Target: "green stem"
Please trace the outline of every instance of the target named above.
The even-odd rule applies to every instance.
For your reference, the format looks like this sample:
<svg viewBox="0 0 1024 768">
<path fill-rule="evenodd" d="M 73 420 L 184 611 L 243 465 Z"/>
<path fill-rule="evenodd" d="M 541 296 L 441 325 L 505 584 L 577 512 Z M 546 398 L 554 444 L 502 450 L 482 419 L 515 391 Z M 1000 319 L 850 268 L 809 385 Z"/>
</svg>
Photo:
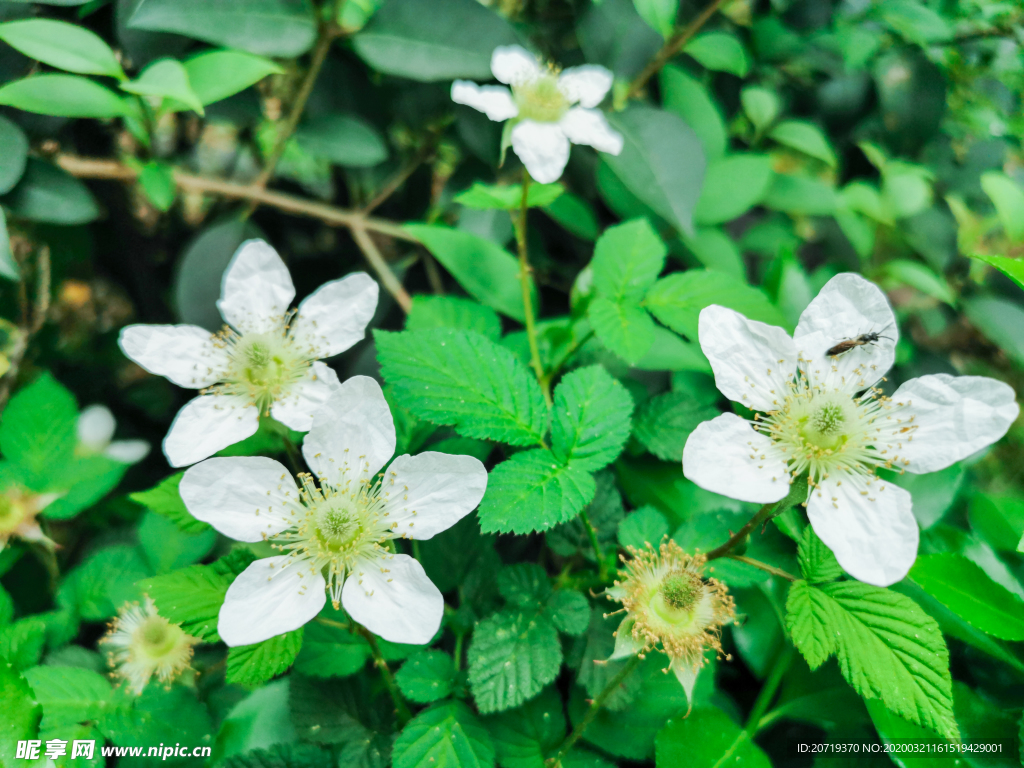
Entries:
<svg viewBox="0 0 1024 768">
<path fill-rule="evenodd" d="M 602 582 L 608 581 L 608 565 L 598 541 L 597 533 L 594 527 L 589 520 L 586 512 L 581 512 L 579 516 L 585 528 L 591 543 L 599 568 L 599 576 Z"/>
<path fill-rule="evenodd" d="M 756 734 L 767 710 L 774 698 L 784 676 L 788 670 L 794 658 L 794 648 L 787 644 L 773 666 L 770 674 L 753 705 L 744 730 L 752 736 Z"/>
<path fill-rule="evenodd" d="M 604 703 L 633 671 L 639 663 L 640 657 L 635 654 L 607 684 L 604 688 L 593 700 L 588 710 L 569 736 L 565 739 L 554 757 L 547 761 L 548 768 L 560 768 L 561 762 L 568 754 L 597 715 Z"/>
<path fill-rule="evenodd" d="M 788 572 L 766 563 L 746 556 L 731 554 L 726 554 L 725 557 L 747 564 L 760 569 L 768 573 L 785 579 L 791 581 L 796 581 L 799 577 L 793 575 Z"/>
<path fill-rule="evenodd" d="M 375 666 L 381 671 L 381 675 L 392 699 L 394 704 L 400 727 L 404 725 L 413 716 L 402 698 L 394 677 L 382 655 L 375 635 L 360 625 L 357 630 L 366 638 L 370 646 Z"/>
<path fill-rule="evenodd" d="M 547 404 L 551 406 L 550 382 L 546 381 L 540 356 L 534 312 L 532 304 L 532 282 L 530 278 L 532 271 L 528 258 L 527 233 L 528 193 L 531 177 L 524 167 L 521 199 L 519 212 L 514 221 L 520 269 L 519 274 L 524 308 L 525 324 L 531 356 L 531 365 L 540 384 Z"/>
<path fill-rule="evenodd" d="M 465 633 L 457 633 L 454 650 L 454 668 L 456 672 L 461 670 L 462 655 L 465 636 Z"/>
<path fill-rule="evenodd" d="M 806 478 L 795 478 L 786 496 L 779 501 L 766 504 L 738 531 L 734 534 L 723 544 L 709 551 L 706 555 L 708 561 L 730 554 L 731 550 L 741 544 L 756 527 L 768 521 L 773 517 L 784 512 L 796 504 L 805 501 L 807 496 L 807 487 Z"/>
</svg>

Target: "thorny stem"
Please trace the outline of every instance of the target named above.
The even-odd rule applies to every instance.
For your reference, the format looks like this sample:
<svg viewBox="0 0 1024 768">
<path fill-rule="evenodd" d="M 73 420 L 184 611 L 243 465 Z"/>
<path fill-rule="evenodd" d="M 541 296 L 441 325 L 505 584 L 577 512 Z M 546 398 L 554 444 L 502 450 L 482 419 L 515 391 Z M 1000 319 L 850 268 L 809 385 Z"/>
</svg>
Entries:
<svg viewBox="0 0 1024 768">
<path fill-rule="evenodd" d="M 310 66 L 304 78 L 283 126 L 278 134 L 275 145 L 254 185 L 263 189 L 272 177 L 278 163 L 286 150 L 288 142 L 297 127 L 313 89 L 317 78 L 325 62 L 333 41 L 343 33 L 337 23 L 337 18 L 343 0 L 332 0 L 330 14 L 328 20 L 321 19 L 318 37 L 311 59 Z M 252 200 L 249 214 L 255 209 L 259 201 Z"/>
<path fill-rule="evenodd" d="M 708 561 L 716 559 L 730 554 L 731 550 L 743 542 L 749 533 L 754 530 L 757 526 L 767 522 L 774 517 L 786 511 L 796 504 L 805 500 L 807 496 L 807 489 L 806 478 L 800 477 L 794 479 L 786 496 L 779 501 L 766 504 L 738 531 L 734 534 L 724 543 L 706 553 L 706 557 Z"/>
<path fill-rule="evenodd" d="M 585 528 L 591 543 L 599 568 L 599 577 L 602 582 L 608 581 L 608 565 L 598 541 L 596 530 L 589 520 L 586 512 L 581 512 L 579 516 Z"/>
<path fill-rule="evenodd" d="M 26 277 L 22 278 L 19 287 L 19 297 L 21 304 L 21 322 L 18 335 L 8 355 L 9 368 L 0 378 L 0 413 L 4 410 L 19 372 L 20 366 L 32 337 L 42 328 L 49 310 L 51 273 L 50 252 L 48 246 L 42 246 L 36 251 L 35 266 L 36 289 L 34 299 L 30 305 L 27 292 Z"/>
<path fill-rule="evenodd" d="M 726 554 L 725 557 L 747 564 L 760 569 L 772 575 L 780 577 L 790 581 L 797 581 L 798 577 L 774 566 L 752 558 L 741 555 L 731 554 Z"/>
<path fill-rule="evenodd" d="M 267 190 L 252 184 L 242 184 L 190 174 L 175 168 L 173 176 L 176 184 L 183 191 L 216 195 L 230 199 L 256 201 L 287 213 L 317 219 L 329 225 L 373 231 L 392 238 L 415 242 L 419 241 L 395 222 L 365 216 L 359 212 L 307 200 L 301 197 Z M 132 183 L 137 177 L 138 171 L 118 161 L 61 154 L 55 158 L 56 164 L 75 177 L 113 180 Z M 368 256 L 368 260 L 384 286 L 405 310 L 411 305 L 411 299 L 382 256 L 376 261 Z"/>
<path fill-rule="evenodd" d="M 586 729 L 595 718 L 604 703 L 633 671 L 640 662 L 640 655 L 633 655 L 622 668 L 607 684 L 604 688 L 593 700 L 588 710 L 569 736 L 564 740 L 555 756 L 547 761 L 548 768 L 560 768 L 562 760 L 567 756 Z"/>
<path fill-rule="evenodd" d="M 382 677 L 393 701 L 398 718 L 400 728 L 411 718 L 411 713 L 401 696 L 393 675 L 384 659 L 374 634 L 360 625 L 356 625 L 359 633 L 363 635 L 370 645 L 375 665 L 381 672 Z"/>
<path fill-rule="evenodd" d="M 526 330 L 531 354 L 531 365 L 540 384 L 547 404 L 551 405 L 550 383 L 546 381 L 540 357 L 531 291 L 532 284 L 531 277 L 532 272 L 528 257 L 527 234 L 528 193 L 531 177 L 524 167 L 521 200 L 518 215 L 514 220 L 520 268 L 519 277 L 522 290 Z"/>
<path fill-rule="evenodd" d="M 642 71 L 631 83 L 626 95 L 627 101 L 640 95 L 649 80 L 663 68 L 693 37 L 715 13 L 725 0 L 713 0 L 705 9 L 685 27 L 677 31 L 670 37 Z"/>
</svg>

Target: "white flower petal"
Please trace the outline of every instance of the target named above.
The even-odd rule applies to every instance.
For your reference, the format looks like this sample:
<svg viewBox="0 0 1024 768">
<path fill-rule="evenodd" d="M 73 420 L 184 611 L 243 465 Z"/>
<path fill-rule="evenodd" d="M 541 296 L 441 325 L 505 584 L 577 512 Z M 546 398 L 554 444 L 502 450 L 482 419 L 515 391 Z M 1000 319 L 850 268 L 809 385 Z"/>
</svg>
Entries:
<svg viewBox="0 0 1024 768">
<path fill-rule="evenodd" d="M 271 416 L 295 431 L 307 432 L 311 429 L 314 415 L 328 399 L 333 389 L 340 385 L 337 373 L 327 365 L 319 361 L 315 361 L 303 380 L 292 386 L 288 395 L 277 401 L 271 407 Z"/>
<path fill-rule="evenodd" d="M 523 163 L 533 179 L 541 183 L 552 183 L 558 180 L 561 176 L 569 157 L 570 147 L 569 139 L 556 123 L 541 123 L 530 120 L 522 120 L 511 130 L 511 142 L 513 150 Z"/>
<path fill-rule="evenodd" d="M 453 102 L 471 107 L 485 114 L 491 121 L 502 122 L 517 116 L 519 111 L 510 91 L 507 87 L 490 85 L 482 86 L 472 82 L 463 80 L 457 80 L 452 83 L 451 96 Z"/>
<path fill-rule="evenodd" d="M 915 473 L 926 473 L 941 470 L 967 457 L 1002 438 L 1020 412 L 1013 389 L 1005 383 L 987 377 L 935 374 L 913 379 L 900 386 L 892 397 L 895 407 L 883 423 L 883 438 L 886 442 L 886 457 L 892 457 L 897 467 Z"/>
<path fill-rule="evenodd" d="M 537 79 L 541 74 L 541 68 L 536 56 L 518 45 L 500 46 L 493 51 L 491 61 L 491 70 L 497 80 L 508 85 L 514 85 Z"/>
<path fill-rule="evenodd" d="M 475 509 L 483 497 L 487 484 L 487 472 L 482 463 L 474 457 L 433 452 L 425 452 L 416 456 L 404 455 L 395 459 L 387 469 L 382 485 L 385 512 L 391 525 L 398 524 L 393 530 L 394 535 L 423 540 L 449 528 Z"/>
<path fill-rule="evenodd" d="M 223 534 L 238 541 L 257 542 L 292 526 L 294 511 L 300 500 L 299 490 L 290 472 L 280 462 L 264 457 L 214 457 L 190 467 L 184 474 L 178 490 L 189 512 L 197 519 L 208 523 Z"/>
<path fill-rule="evenodd" d="M 316 414 L 311 428 L 303 443 L 302 451 L 307 464 L 318 477 L 333 485 L 340 486 L 347 480 L 355 481 L 357 477 L 376 474 L 393 454 L 396 443 L 396 435 L 392 416 L 379 384 L 367 376 L 354 376 L 332 389 L 330 396 Z"/>
<path fill-rule="evenodd" d="M 111 411 L 105 405 L 95 404 L 83 409 L 80 413 L 76 425 L 78 442 L 88 450 L 99 453 L 104 451 L 110 443 L 116 428 L 116 421 Z"/>
<path fill-rule="evenodd" d="M 235 253 L 223 276 L 221 296 L 217 305 L 224 319 L 239 331 L 263 333 L 279 325 L 296 294 L 289 271 L 276 251 L 263 240 L 250 240 L 243 243 Z"/>
<path fill-rule="evenodd" d="M 749 422 L 732 413 L 725 413 L 713 419 L 702 423 L 689 435 L 683 450 L 683 470 L 685 477 L 704 489 L 732 498 L 755 503 L 767 503 L 780 500 L 789 493 L 790 479 L 783 454 L 774 446 L 770 438 L 755 431 Z"/>
<path fill-rule="evenodd" d="M 176 467 L 186 466 L 210 457 L 215 453 L 254 434 L 258 428 L 259 409 L 244 399 L 225 395 L 199 395 L 187 403 L 177 414 L 163 442 L 163 450 L 171 466 Z"/>
<path fill-rule="evenodd" d="M 623 136 L 610 127 L 603 113 L 597 110 L 576 107 L 569 110 L 560 121 L 558 125 L 572 143 L 591 146 L 600 151 L 617 155 L 623 150 Z"/>
<path fill-rule="evenodd" d="M 843 569 L 859 581 L 884 588 L 903 579 L 913 564 L 918 551 L 919 529 L 912 511 L 912 500 L 908 491 L 876 478 L 867 481 L 856 475 L 829 477 L 811 491 L 807 505 L 808 518 L 816 534 L 832 550 Z"/>
<path fill-rule="evenodd" d="M 299 345 L 313 349 L 312 357 L 326 358 L 343 352 L 365 337 L 365 329 L 376 311 L 379 289 L 378 284 L 366 273 L 360 272 L 324 284 L 299 304 L 298 313 L 292 324 L 291 335 Z"/>
<path fill-rule="evenodd" d="M 109 444 L 103 452 L 103 455 L 114 460 L 127 464 L 133 464 L 137 463 L 143 459 L 149 454 L 151 447 L 148 441 L 138 439 L 128 440 L 114 441 Z"/>
<path fill-rule="evenodd" d="M 558 80 L 559 87 L 571 103 L 579 103 L 582 107 L 589 108 L 596 107 L 604 98 L 612 86 L 614 78 L 612 72 L 602 66 L 594 65 L 583 65 L 565 69 L 560 74 Z"/>
<path fill-rule="evenodd" d="M 210 332 L 197 326 L 187 325 L 151 325 L 137 324 L 124 327 L 119 334 L 119 345 L 126 356 L 151 373 L 166 377 L 176 385 L 187 388 L 200 389 L 222 380 L 224 372 L 229 362 L 226 352 L 214 345 L 214 337 Z"/>
<path fill-rule="evenodd" d="M 718 389 L 730 399 L 760 412 L 776 410 L 788 394 L 791 381 L 797 369 L 798 361 L 797 349 L 791 338 L 781 328 L 748 319 L 739 313 L 717 305 L 710 305 L 702 310 L 699 317 L 698 335 L 702 350 L 710 362 Z"/>
<path fill-rule="evenodd" d="M 444 601 L 440 592 L 427 576 L 419 563 L 411 557 L 400 554 L 365 562 L 346 580 L 342 592 L 342 604 L 353 619 L 384 639 L 393 642 L 411 644 L 424 644 L 430 641 L 439 628 L 444 608 Z"/>
<path fill-rule="evenodd" d="M 321 574 L 312 570 L 308 561 L 294 560 L 289 556 L 276 556 L 255 561 L 235 579 L 229 588 L 219 614 L 218 633 L 228 647 L 254 644 L 299 628 L 317 616 L 326 603 L 326 583 Z"/>
<path fill-rule="evenodd" d="M 883 292 L 873 283 L 854 273 L 843 273 L 831 279 L 802 313 L 794 335 L 796 345 L 805 361 L 802 366 L 815 381 L 828 387 L 851 392 L 860 391 L 876 383 L 893 366 L 898 327 L 892 310 Z M 852 349 L 837 356 L 829 357 L 824 353 L 839 343 L 872 332 L 888 337 Z"/>
</svg>

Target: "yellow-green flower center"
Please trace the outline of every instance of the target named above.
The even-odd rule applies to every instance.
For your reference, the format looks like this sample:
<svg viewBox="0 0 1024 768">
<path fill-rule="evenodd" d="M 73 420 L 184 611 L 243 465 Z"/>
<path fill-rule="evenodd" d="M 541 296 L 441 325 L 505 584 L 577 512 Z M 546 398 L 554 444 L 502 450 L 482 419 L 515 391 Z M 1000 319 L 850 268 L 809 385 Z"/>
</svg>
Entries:
<svg viewBox="0 0 1024 768">
<path fill-rule="evenodd" d="M 25 519 L 28 513 L 28 509 L 24 502 L 13 496 L 10 493 L 0 494 L 0 537 L 13 533 L 21 524 Z"/>
<path fill-rule="evenodd" d="M 145 619 L 137 631 L 138 651 L 153 660 L 160 660 L 176 650 L 179 643 L 185 635 L 181 628 L 170 624 L 168 620 L 158 615 L 152 615 Z"/>
<path fill-rule="evenodd" d="M 513 86 L 514 97 L 519 110 L 519 118 L 548 123 L 558 122 L 564 115 L 570 106 L 568 99 L 559 87 L 557 74 L 552 71 L 544 74 L 536 79 Z"/>
</svg>

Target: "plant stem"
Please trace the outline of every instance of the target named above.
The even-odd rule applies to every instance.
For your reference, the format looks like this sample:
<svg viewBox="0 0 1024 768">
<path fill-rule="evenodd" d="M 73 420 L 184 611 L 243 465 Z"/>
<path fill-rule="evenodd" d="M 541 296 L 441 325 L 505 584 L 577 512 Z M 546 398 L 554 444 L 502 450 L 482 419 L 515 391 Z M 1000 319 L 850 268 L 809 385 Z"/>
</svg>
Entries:
<svg viewBox="0 0 1024 768">
<path fill-rule="evenodd" d="M 794 658 L 794 651 L 793 646 L 787 644 L 774 665 L 752 708 L 744 729 L 752 738 L 760 728 L 760 723 L 772 701 L 785 674 L 788 670 Z"/>
<path fill-rule="evenodd" d="M 531 269 L 528 258 L 527 232 L 528 192 L 531 178 L 524 167 L 521 200 L 518 215 L 514 220 L 520 268 L 519 277 L 522 290 L 526 330 L 531 354 L 531 365 L 540 384 L 547 404 L 551 405 L 550 383 L 545 380 L 544 372 L 540 357 L 532 299 Z"/>
<path fill-rule="evenodd" d="M 411 713 L 401 696 L 393 675 L 384 659 L 374 634 L 358 624 L 358 630 L 366 639 L 370 646 L 375 665 L 381 672 L 382 677 L 395 706 L 395 710 L 398 717 L 400 728 L 411 718 Z"/>
<path fill-rule="evenodd" d="M 637 655 L 633 655 L 623 667 L 607 684 L 604 688 L 593 700 L 590 707 L 571 733 L 563 742 L 555 756 L 547 761 L 548 768 L 560 768 L 561 762 L 567 755 L 581 737 L 586 729 L 595 718 L 606 700 L 622 683 L 633 671 L 639 663 L 641 658 Z"/>
<path fill-rule="evenodd" d="M 580 513 L 579 517 L 586 530 L 596 557 L 599 569 L 599 576 L 602 582 L 608 581 L 608 567 L 598 540 L 597 534 L 585 511 Z"/>
<path fill-rule="evenodd" d="M 462 656 L 465 634 L 461 632 L 456 634 L 456 637 L 454 649 L 454 667 L 455 671 L 461 671 L 462 662 Z"/>
<path fill-rule="evenodd" d="M 430 155 L 432 151 L 432 147 L 428 145 L 418 151 L 412 160 L 388 181 L 371 201 L 361 209 L 363 214 L 368 214 L 386 201 L 396 190 L 400 188 L 417 169 Z"/>
<path fill-rule="evenodd" d="M 405 313 L 408 314 L 412 306 L 412 299 L 401 283 L 388 266 L 383 256 L 364 226 L 360 225 L 353 225 L 350 230 L 356 243 L 385 286 Z"/>
<path fill-rule="evenodd" d="M 783 570 L 763 562 L 746 556 L 731 554 L 726 554 L 725 557 L 753 566 L 773 575 L 783 578 L 790 581 L 795 581 L 799 578 Z"/>
<path fill-rule="evenodd" d="M 807 482 L 805 477 L 798 477 L 792 481 L 786 496 L 778 501 L 765 504 L 739 531 L 734 534 L 723 544 L 705 553 L 708 561 L 730 554 L 731 550 L 743 542 L 747 535 L 759 525 L 765 523 L 773 517 L 786 511 L 793 506 L 806 500 L 807 496 Z"/>
<path fill-rule="evenodd" d="M 289 140 L 297 127 L 313 89 L 317 78 L 325 62 L 333 41 L 342 33 L 336 22 L 342 0 L 332 0 L 329 19 L 325 20 L 321 18 L 318 36 L 311 58 L 310 66 L 294 100 L 287 118 L 279 133 L 274 147 L 254 185 L 263 189 L 272 177 L 277 165 L 285 151 Z M 253 200 L 249 212 L 255 209 L 259 201 Z"/>
<path fill-rule="evenodd" d="M 665 43 L 640 74 L 635 77 L 627 91 L 626 100 L 639 96 L 648 81 L 664 67 L 692 38 L 714 14 L 725 0 L 713 0 L 705 9 L 685 27 L 675 32 Z"/>
</svg>

